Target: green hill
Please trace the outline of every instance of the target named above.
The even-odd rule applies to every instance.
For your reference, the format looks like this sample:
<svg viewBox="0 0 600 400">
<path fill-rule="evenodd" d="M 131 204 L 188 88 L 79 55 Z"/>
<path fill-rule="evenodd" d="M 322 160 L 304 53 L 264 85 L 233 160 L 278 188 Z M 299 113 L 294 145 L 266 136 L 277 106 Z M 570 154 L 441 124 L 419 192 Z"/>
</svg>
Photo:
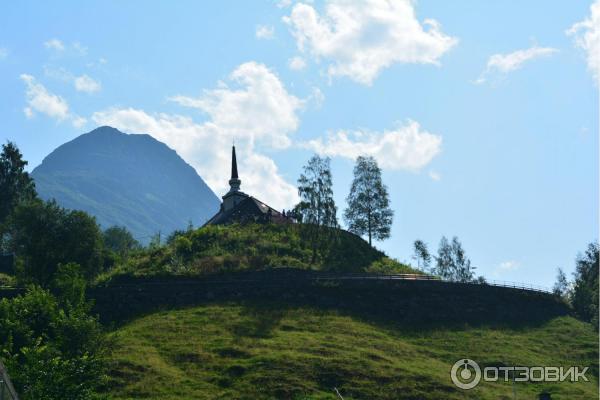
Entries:
<svg viewBox="0 0 600 400">
<path fill-rule="evenodd" d="M 589 325 L 569 317 L 556 317 L 535 325 L 490 326 L 416 327 L 412 324 L 380 323 L 335 311 L 312 307 L 281 307 L 274 303 L 262 304 L 217 303 L 173 311 L 158 312 L 135 320 L 115 331 L 111 336 L 114 347 L 109 395 L 113 399 L 336 399 L 334 387 L 338 388 L 344 399 L 513 399 L 513 389 L 519 399 L 535 399 L 542 390 L 550 390 L 553 399 L 598 399 L 598 337 Z M 455 388 L 448 377 L 453 362 L 468 356 L 485 366 L 498 365 L 593 366 L 587 375 L 591 381 L 575 383 L 517 383 L 514 387 L 509 383 L 483 383 L 468 392 Z"/>
<path fill-rule="evenodd" d="M 257 225 L 209 226 L 172 236 L 167 244 L 139 252 L 99 279 L 88 293 L 104 325 L 113 327 L 108 340 L 111 345 L 109 380 L 105 393 L 114 400 L 135 399 L 336 399 L 335 387 L 346 400 L 439 399 L 513 399 L 515 390 L 519 399 L 534 399 L 543 391 L 549 391 L 555 399 L 589 399 L 598 397 L 598 336 L 591 326 L 568 316 L 569 308 L 558 298 L 549 294 L 486 285 L 422 280 L 406 281 L 374 276 L 357 280 L 348 272 L 415 272 L 409 267 L 390 259 L 360 238 L 342 230 L 331 230 L 329 243 L 314 258 L 304 225 Z M 452 364 L 466 357 L 475 360 L 482 366 L 526 366 L 589 367 L 589 382 L 537 383 L 482 383 L 468 393 L 454 386 L 449 378 Z"/>
<path fill-rule="evenodd" d="M 205 276 L 211 274 L 274 269 L 283 267 L 305 270 L 338 271 L 348 272 L 421 273 L 407 266 L 389 258 L 382 252 L 372 247 L 362 238 L 341 229 L 331 229 L 328 233 L 330 237 L 313 258 L 312 247 L 306 237 L 310 232 L 310 226 L 296 224 L 246 224 L 222 226 L 213 225 L 185 232 L 172 238 L 166 245 L 137 253 L 126 262 L 100 276 L 98 282 L 117 280 L 123 281 L 133 278 L 144 279 L 169 276 Z"/>
</svg>

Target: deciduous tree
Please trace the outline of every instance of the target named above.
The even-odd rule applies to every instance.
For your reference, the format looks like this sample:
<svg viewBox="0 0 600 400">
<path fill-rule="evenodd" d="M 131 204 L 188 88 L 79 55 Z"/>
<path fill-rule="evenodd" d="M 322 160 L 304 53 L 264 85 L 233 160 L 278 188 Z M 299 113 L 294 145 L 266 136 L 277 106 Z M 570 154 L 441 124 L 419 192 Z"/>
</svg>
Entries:
<svg viewBox="0 0 600 400">
<path fill-rule="evenodd" d="M 329 158 L 322 158 L 315 154 L 303 168 L 303 172 L 298 180 L 298 192 L 301 200 L 299 204 L 295 207 L 294 212 L 305 225 L 312 245 L 313 253 L 313 263 L 316 259 L 317 253 L 319 247 L 327 248 L 326 243 L 329 238 L 330 228 L 335 228 L 338 226 L 337 215 L 337 208 L 333 198 L 332 181 L 332 177 Z"/>
<path fill-rule="evenodd" d="M 393 216 L 393 212 L 389 206 L 389 198 L 386 186 L 382 183 L 381 171 L 377 164 L 376 160 L 372 157 L 358 156 L 354 169 L 354 178 L 347 199 L 348 206 L 344 213 L 344 218 L 348 226 L 348 230 L 359 235 L 367 235 L 369 244 L 372 244 L 372 239 L 381 240 L 389 238 Z"/>
</svg>

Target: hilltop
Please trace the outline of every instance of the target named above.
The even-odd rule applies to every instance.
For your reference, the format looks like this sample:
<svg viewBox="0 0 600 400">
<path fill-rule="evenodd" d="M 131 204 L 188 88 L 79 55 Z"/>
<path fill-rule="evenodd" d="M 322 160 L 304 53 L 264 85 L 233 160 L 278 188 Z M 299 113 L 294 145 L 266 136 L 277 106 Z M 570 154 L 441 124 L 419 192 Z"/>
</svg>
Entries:
<svg viewBox="0 0 600 400">
<path fill-rule="evenodd" d="M 94 216 L 104 229 L 113 225 L 124 226 L 143 242 L 148 242 L 150 236 L 160 231 L 167 234 L 176 229 L 183 229 L 191 222 L 199 226 L 218 210 L 220 201 L 193 168 L 184 161 L 175 151 L 148 135 L 126 134 L 107 126 L 102 126 L 60 146 L 47 156 L 32 173 L 39 196 L 44 199 L 54 198 L 62 207 L 83 210 Z"/>
<path fill-rule="evenodd" d="M 311 246 L 304 236 L 310 233 L 310 227 L 300 224 L 234 224 L 230 225 L 211 225 L 196 229 L 181 232 L 171 237 L 165 245 L 135 253 L 125 262 L 99 276 L 97 282 L 102 283 L 113 281 L 126 281 L 132 279 L 143 279 L 171 277 L 200 277 L 214 274 L 287 268 L 302 270 L 329 271 L 352 273 L 362 272 L 379 273 L 423 273 L 386 256 L 386 254 L 371 246 L 361 237 L 340 229 L 328 229 L 329 238 L 317 253 L 317 257 L 313 259 Z"/>
</svg>

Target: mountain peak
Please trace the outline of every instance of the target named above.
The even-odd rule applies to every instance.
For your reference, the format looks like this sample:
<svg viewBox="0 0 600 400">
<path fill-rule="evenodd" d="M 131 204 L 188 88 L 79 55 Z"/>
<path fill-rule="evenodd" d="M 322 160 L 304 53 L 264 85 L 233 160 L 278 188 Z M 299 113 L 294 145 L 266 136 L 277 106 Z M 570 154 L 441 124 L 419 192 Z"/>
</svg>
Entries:
<svg viewBox="0 0 600 400">
<path fill-rule="evenodd" d="M 189 165 L 173 150 L 161 142 L 146 134 L 127 134 L 109 126 L 101 126 L 60 146 L 47 156 L 32 173 L 40 197 L 47 199 L 54 198 L 64 207 L 83 210 L 95 216 L 104 229 L 112 225 L 124 225 L 139 238 L 147 238 L 159 231 L 166 233 L 186 227 L 190 221 L 199 226 L 218 210 L 220 201 L 193 168 Z"/>
</svg>

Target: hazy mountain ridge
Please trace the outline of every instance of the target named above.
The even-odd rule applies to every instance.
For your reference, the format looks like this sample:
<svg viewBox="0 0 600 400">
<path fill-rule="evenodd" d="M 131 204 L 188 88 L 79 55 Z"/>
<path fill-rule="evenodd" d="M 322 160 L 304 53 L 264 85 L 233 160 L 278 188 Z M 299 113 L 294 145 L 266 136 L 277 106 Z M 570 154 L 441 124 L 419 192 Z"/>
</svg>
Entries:
<svg viewBox="0 0 600 400">
<path fill-rule="evenodd" d="M 160 230 L 164 235 L 176 229 L 185 228 L 190 220 L 196 226 L 201 225 L 217 211 L 220 201 L 193 168 L 167 146 L 148 135 L 128 135 L 105 125 L 60 146 L 51 153 L 32 172 L 39 195 L 45 199 L 55 198 L 59 204 L 67 208 L 84 210 L 95 216 L 103 228 L 113 225 L 124 225 L 143 241 Z"/>
</svg>

